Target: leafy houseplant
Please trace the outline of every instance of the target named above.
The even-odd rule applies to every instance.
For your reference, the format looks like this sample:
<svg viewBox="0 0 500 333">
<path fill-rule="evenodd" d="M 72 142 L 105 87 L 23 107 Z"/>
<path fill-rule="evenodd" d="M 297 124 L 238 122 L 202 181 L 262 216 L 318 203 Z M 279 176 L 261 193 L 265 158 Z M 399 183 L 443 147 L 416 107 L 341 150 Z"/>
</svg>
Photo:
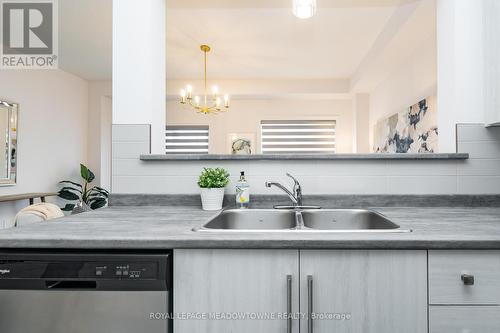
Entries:
<svg viewBox="0 0 500 333">
<path fill-rule="evenodd" d="M 202 205 L 204 210 L 218 210 L 222 208 L 225 187 L 229 182 L 229 174 L 226 169 L 220 168 L 204 168 L 201 173 L 198 180 L 198 184 L 201 189 L 201 197 Z"/>
<path fill-rule="evenodd" d="M 95 186 L 90 187 L 90 183 L 95 179 L 94 173 L 84 165 L 80 163 L 80 174 L 84 182 L 80 184 L 70 181 L 65 180 L 60 182 L 63 186 L 58 193 L 58 196 L 69 201 L 77 201 L 77 203 L 68 203 L 61 209 L 64 211 L 73 211 L 80 207 L 81 208 L 85 205 L 93 210 L 106 206 L 109 195 L 109 192 L 101 187 Z"/>
</svg>

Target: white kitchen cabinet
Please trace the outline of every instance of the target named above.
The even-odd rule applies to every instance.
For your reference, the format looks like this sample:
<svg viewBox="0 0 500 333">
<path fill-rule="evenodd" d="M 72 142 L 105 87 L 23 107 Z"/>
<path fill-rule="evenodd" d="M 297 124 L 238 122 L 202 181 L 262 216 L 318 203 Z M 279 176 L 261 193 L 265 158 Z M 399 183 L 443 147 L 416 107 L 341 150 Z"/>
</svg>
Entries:
<svg viewBox="0 0 500 333">
<path fill-rule="evenodd" d="M 280 315 L 290 312 L 298 312 L 299 293 L 298 250 L 216 250 L 205 249 L 201 250 L 174 250 L 174 311 L 178 316 L 197 315 L 212 315 L 212 319 L 188 319 L 174 318 L 174 333 L 253 333 L 257 332 L 270 333 L 299 333 L 298 320 L 290 322 L 281 318 L 257 319 L 252 316 Z M 217 318 L 213 316 L 231 316 L 235 314 L 245 316 L 238 319 Z"/>
<path fill-rule="evenodd" d="M 180 315 L 191 314 L 241 313 L 274 314 L 290 312 L 306 315 L 311 311 L 308 296 L 312 296 L 313 312 L 320 318 L 312 321 L 312 331 L 308 331 L 309 321 L 305 318 L 293 320 L 288 331 L 288 320 L 256 320 L 249 318 L 242 320 L 194 320 L 174 319 L 174 329 L 176 333 L 232 333 L 258 332 L 281 333 L 298 332 L 301 324 L 301 332 L 398 333 L 427 333 L 427 260 L 426 251 L 389 251 L 327 250 L 323 251 L 309 250 L 206 250 L 174 250 L 174 312 Z M 312 285 L 307 279 L 312 276 Z"/>
<path fill-rule="evenodd" d="M 434 251 L 429 251 L 429 303 L 432 305 L 493 305 L 500 304 L 500 251 L 449 250 L 438 250 Z M 470 283 L 466 283 L 464 279 L 467 275 L 470 279 Z"/>
<path fill-rule="evenodd" d="M 488 333 L 499 332 L 500 322 L 500 271 L 500 251 L 490 250 L 433 250 L 428 252 L 429 274 L 429 323 L 430 333 L 453 333 L 457 332 L 478 333 Z"/>
<path fill-rule="evenodd" d="M 360 250 L 300 250 L 300 277 L 301 293 L 300 304 L 301 312 L 315 314 L 316 318 L 312 320 L 302 320 L 301 325 L 301 332 L 314 333 L 381 333 L 427 333 L 427 260 L 426 251 Z"/>
<path fill-rule="evenodd" d="M 496 306 L 431 306 L 429 311 L 430 333 L 498 333 L 500 326 L 500 307 Z"/>
</svg>

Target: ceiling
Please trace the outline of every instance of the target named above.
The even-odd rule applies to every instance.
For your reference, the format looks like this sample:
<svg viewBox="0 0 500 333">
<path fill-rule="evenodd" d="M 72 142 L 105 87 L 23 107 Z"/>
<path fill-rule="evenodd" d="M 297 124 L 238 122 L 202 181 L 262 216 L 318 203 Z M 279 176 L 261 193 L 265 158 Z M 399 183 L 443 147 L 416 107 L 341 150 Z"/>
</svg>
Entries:
<svg viewBox="0 0 500 333">
<path fill-rule="evenodd" d="M 107 80 L 111 79 L 112 71 L 112 0 L 58 0 L 59 12 L 59 68 L 88 80 Z"/>
<path fill-rule="evenodd" d="M 170 8 L 250 8 L 291 8 L 291 0 L 167 0 L 167 7 Z M 396 6 L 418 1 L 420 0 L 317 0 L 318 7 L 323 8 L 337 8 L 372 7 Z"/>
<path fill-rule="evenodd" d="M 387 6 L 370 8 L 320 8 L 314 19 L 302 20 L 293 17 L 290 8 L 221 8 L 215 9 L 171 8 L 167 10 L 167 77 L 175 79 L 200 77 L 202 67 L 202 54 L 199 48 L 200 44 L 207 43 L 214 48 L 209 57 L 209 74 L 214 79 L 270 79 L 297 78 L 306 79 L 347 78 L 351 76 L 396 8 Z"/>
<path fill-rule="evenodd" d="M 318 11 L 316 16 L 308 20 L 296 19 L 291 12 L 291 0 L 167 0 L 166 24 L 167 62 L 167 75 L 169 79 L 186 80 L 201 79 L 203 60 L 199 45 L 206 42 L 214 48 L 209 55 L 209 74 L 211 79 L 302 79 L 358 79 L 366 68 L 378 68 L 380 64 L 369 60 L 377 56 L 392 60 L 406 55 L 393 54 L 391 58 L 381 51 L 397 33 L 400 40 L 405 41 L 411 46 L 416 36 L 397 32 L 413 11 L 404 9 L 416 7 L 420 3 L 434 0 L 318 0 Z M 89 80 L 110 80 L 112 73 L 112 0 L 59 0 L 59 68 Z M 414 24 L 428 24 L 419 19 Z M 431 17 L 425 12 L 418 17 Z M 384 71 L 390 70 L 389 65 L 385 64 Z"/>
</svg>

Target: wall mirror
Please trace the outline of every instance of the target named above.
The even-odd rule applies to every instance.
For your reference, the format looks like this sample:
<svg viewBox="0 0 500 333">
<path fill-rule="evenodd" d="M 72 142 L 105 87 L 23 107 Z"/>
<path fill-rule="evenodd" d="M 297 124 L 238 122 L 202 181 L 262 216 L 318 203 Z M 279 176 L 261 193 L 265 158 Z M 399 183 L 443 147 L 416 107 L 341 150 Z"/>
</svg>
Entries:
<svg viewBox="0 0 500 333">
<path fill-rule="evenodd" d="M 0 186 L 10 186 L 16 184 L 17 170 L 17 130 L 19 106 L 15 103 L 0 100 L 0 143 L 1 147 L 0 158 Z"/>
<path fill-rule="evenodd" d="M 166 22 L 167 74 L 166 154 L 294 154 L 447 153 L 451 151 L 440 151 L 437 96 L 436 0 L 302 1 L 313 6 L 306 18 L 293 11 L 293 1 L 201 1 L 167 0 Z"/>
</svg>

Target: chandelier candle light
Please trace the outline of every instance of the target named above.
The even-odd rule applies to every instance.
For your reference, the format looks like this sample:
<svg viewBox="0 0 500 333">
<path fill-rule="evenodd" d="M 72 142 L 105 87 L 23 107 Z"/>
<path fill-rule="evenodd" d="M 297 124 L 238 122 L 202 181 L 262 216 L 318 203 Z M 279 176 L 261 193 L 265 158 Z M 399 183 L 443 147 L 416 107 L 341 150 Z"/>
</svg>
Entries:
<svg viewBox="0 0 500 333">
<path fill-rule="evenodd" d="M 293 0 L 293 12 L 295 16 L 301 19 L 305 19 L 310 18 L 315 15 L 317 6 L 316 0 Z"/>
<path fill-rule="evenodd" d="M 195 109 L 198 113 L 209 114 L 217 114 L 228 109 L 229 109 L 229 94 L 224 94 L 224 105 L 222 105 L 222 99 L 219 94 L 219 90 L 217 86 L 212 86 L 212 91 L 211 95 L 208 94 L 207 77 L 207 54 L 212 49 L 207 45 L 201 45 L 200 48 L 204 55 L 204 89 L 203 104 L 199 95 L 193 96 L 193 88 L 191 85 L 187 85 L 185 89 L 182 89 L 180 94 L 181 100 L 180 99 L 181 104 L 188 105 Z"/>
</svg>

